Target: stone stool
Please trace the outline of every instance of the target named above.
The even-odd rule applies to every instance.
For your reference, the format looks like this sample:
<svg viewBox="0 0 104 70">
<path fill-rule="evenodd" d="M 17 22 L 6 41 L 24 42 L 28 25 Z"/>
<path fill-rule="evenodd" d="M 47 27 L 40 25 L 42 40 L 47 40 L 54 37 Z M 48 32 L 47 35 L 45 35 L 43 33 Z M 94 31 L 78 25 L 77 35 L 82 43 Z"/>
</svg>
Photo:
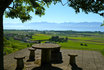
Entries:
<svg viewBox="0 0 104 70">
<path fill-rule="evenodd" d="M 29 60 L 30 61 L 34 61 L 35 59 L 35 50 L 37 49 L 31 48 L 27 49 L 30 51 Z"/>
<path fill-rule="evenodd" d="M 70 56 L 69 64 L 74 65 L 72 64 L 76 64 L 76 60 L 75 57 L 79 55 L 73 54 L 68 54 L 68 56 Z"/>
<path fill-rule="evenodd" d="M 23 58 L 24 60 L 25 56 L 16 56 L 13 58 L 17 60 L 17 63 L 16 70 L 22 70 L 24 67 L 24 63 Z"/>
</svg>

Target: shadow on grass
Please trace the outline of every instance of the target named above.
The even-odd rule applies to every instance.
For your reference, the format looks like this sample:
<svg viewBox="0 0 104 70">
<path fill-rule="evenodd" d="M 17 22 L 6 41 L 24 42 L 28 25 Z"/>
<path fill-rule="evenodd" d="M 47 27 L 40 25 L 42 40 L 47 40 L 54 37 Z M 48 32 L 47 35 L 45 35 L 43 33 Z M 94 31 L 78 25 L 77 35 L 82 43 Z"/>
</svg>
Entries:
<svg viewBox="0 0 104 70">
<path fill-rule="evenodd" d="M 34 70 L 64 70 L 62 69 L 57 67 L 49 66 L 41 66 L 43 67 L 38 67 L 31 69 Z"/>
</svg>

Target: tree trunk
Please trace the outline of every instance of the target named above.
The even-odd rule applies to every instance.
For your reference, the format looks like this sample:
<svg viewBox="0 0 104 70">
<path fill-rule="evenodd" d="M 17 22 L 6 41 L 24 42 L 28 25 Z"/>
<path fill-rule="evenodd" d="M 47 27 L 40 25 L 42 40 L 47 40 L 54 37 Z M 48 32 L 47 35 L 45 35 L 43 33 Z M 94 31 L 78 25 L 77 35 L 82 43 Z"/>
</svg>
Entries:
<svg viewBox="0 0 104 70">
<path fill-rule="evenodd" d="M 8 8 L 8 6 L 14 1 L 12 0 L 0 0 L 0 70 L 4 70 L 4 65 L 3 52 L 3 46 L 4 48 L 3 39 L 3 15 L 6 8 Z"/>
<path fill-rule="evenodd" d="M 4 62 L 3 57 L 3 45 L 4 47 L 3 42 L 3 11 L 1 11 L 0 14 L 0 70 L 4 70 L 4 63 L 3 60 Z"/>
</svg>

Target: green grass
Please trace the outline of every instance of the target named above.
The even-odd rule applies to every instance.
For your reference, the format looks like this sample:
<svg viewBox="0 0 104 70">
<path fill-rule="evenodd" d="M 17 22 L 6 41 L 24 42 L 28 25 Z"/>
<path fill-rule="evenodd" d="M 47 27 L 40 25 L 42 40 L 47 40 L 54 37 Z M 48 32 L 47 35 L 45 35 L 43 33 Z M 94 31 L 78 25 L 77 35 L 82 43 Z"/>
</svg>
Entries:
<svg viewBox="0 0 104 70">
<path fill-rule="evenodd" d="M 33 41 L 36 40 L 46 40 L 52 37 L 50 35 L 42 34 L 36 34 L 34 35 L 33 35 L 31 40 Z"/>
<path fill-rule="evenodd" d="M 104 38 L 102 37 L 69 37 L 67 38 L 72 39 L 83 40 L 81 41 L 86 40 L 91 40 L 100 41 L 104 41 Z"/>
<path fill-rule="evenodd" d="M 61 43 L 57 43 L 63 47 L 61 48 L 68 49 L 74 49 L 87 50 L 91 50 L 102 51 L 100 52 L 104 53 L 104 41 L 103 43 L 104 38 L 98 37 L 67 37 L 69 38 L 68 42 Z M 52 35 L 40 34 L 37 34 L 33 35 L 31 40 L 45 40 L 50 38 L 51 36 Z M 83 46 L 79 45 L 82 44 L 80 43 L 87 44 L 87 46 Z M 64 37 L 66 36 L 62 36 L 60 37 Z M 41 42 L 44 43 L 44 42 L 45 41 Z"/>
<path fill-rule="evenodd" d="M 6 43 L 4 45 L 4 50 L 5 54 L 8 54 L 22 49 L 29 47 L 30 44 L 29 43 L 25 43 L 17 40 L 12 39 L 10 40 L 6 40 Z"/>
<path fill-rule="evenodd" d="M 104 45 L 103 38 L 101 39 L 102 38 L 98 38 L 90 37 L 92 38 L 88 37 L 69 37 L 69 39 L 75 39 L 73 40 L 69 40 L 68 42 L 60 43 L 59 43 L 62 47 L 64 49 L 73 49 L 86 50 L 91 50 L 100 51 L 104 56 Z M 79 45 L 82 43 L 85 44 L 86 42 L 87 46 L 83 46 Z"/>
<path fill-rule="evenodd" d="M 102 50 L 104 47 L 104 45 L 98 45 L 90 43 L 86 43 L 87 45 L 88 46 L 83 46 L 79 45 L 82 43 L 79 41 L 73 41 L 69 40 L 68 42 L 60 43 L 59 44 L 63 47 L 61 48 L 72 49 L 78 49 L 85 50 L 83 49 L 88 50 Z M 84 42 L 83 44 L 85 44 Z"/>
</svg>

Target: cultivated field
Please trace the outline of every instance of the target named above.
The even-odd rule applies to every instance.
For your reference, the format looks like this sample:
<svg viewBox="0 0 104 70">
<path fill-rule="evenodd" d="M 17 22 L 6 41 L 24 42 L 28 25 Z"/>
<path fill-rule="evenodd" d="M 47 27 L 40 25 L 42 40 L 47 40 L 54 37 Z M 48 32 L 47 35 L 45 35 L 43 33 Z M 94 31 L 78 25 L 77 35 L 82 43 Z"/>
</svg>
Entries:
<svg viewBox="0 0 104 70">
<path fill-rule="evenodd" d="M 65 42 L 53 42 L 56 43 L 62 46 L 61 48 L 64 49 L 72 49 L 87 50 L 91 50 L 100 51 L 104 56 L 104 32 L 85 32 L 69 31 L 45 31 L 29 30 L 5 30 L 4 33 L 5 36 L 3 37 L 5 37 L 4 44 L 5 47 L 4 48 L 5 53 L 11 53 L 15 51 L 23 49 L 29 47 L 31 47 L 32 43 L 33 45 L 35 41 L 41 41 L 41 43 L 43 43 L 47 41 L 49 41 L 49 39 L 53 36 L 57 36 L 61 38 L 62 40 L 62 38 L 66 38 L 67 36 L 68 40 Z"/>
<path fill-rule="evenodd" d="M 98 37 L 70 37 L 70 36 L 68 36 L 68 41 L 67 42 L 62 42 L 62 43 L 56 42 L 62 46 L 63 49 L 95 50 L 95 51 L 99 51 L 102 52 L 104 54 L 104 38 L 100 38 L 100 37 L 98 38 Z M 53 35 L 37 34 L 32 36 L 33 36 L 31 40 L 48 40 Z M 62 36 L 62 37 L 66 37 L 66 36 Z M 44 41 L 43 41 L 44 44 Z M 61 37 L 61 36 L 60 37 Z"/>
</svg>

